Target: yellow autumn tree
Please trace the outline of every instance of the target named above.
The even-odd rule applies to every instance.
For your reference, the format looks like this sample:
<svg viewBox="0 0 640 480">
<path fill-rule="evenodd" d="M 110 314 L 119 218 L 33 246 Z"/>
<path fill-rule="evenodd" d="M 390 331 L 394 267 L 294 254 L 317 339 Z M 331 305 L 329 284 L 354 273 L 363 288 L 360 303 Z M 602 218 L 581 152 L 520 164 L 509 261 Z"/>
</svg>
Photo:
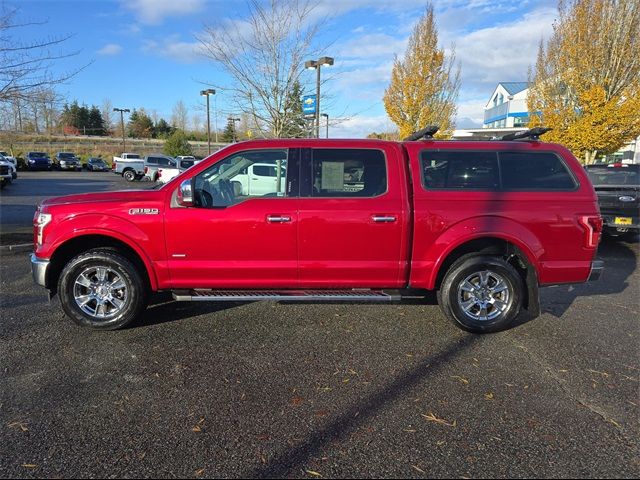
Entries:
<svg viewBox="0 0 640 480">
<path fill-rule="evenodd" d="M 415 27 L 410 37 L 404 57 L 395 59 L 390 84 L 386 90 L 383 99 L 386 111 L 391 120 L 398 126 L 401 139 L 428 125 L 436 125 L 440 127 L 439 136 L 448 137 L 453 133 L 456 110 L 456 102 L 460 85 L 460 68 L 456 65 L 454 48 L 448 56 L 444 49 L 438 48 L 438 34 L 434 16 L 433 6 L 429 3 L 423 16 Z"/>
<path fill-rule="evenodd" d="M 545 43 L 541 42 L 534 71 L 530 73 L 531 86 L 528 99 L 531 116 L 530 126 L 544 125 L 554 129 L 544 136 L 545 141 L 563 143 L 588 164 L 593 162 L 598 154 L 612 153 L 640 134 L 640 0 L 561 0 L 559 4 L 559 19 L 554 25 L 553 36 Z"/>
</svg>

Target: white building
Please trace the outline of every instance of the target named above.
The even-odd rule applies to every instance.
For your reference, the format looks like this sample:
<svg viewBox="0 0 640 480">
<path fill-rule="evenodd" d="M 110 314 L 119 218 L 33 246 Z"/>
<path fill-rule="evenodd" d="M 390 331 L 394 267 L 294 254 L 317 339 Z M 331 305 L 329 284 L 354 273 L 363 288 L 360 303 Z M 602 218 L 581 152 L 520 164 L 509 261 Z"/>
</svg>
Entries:
<svg viewBox="0 0 640 480">
<path fill-rule="evenodd" d="M 498 84 L 490 98 L 489 102 L 484 106 L 484 115 L 483 128 L 525 128 L 529 120 L 529 114 L 527 106 L 527 99 L 529 88 L 529 82 L 503 82 Z"/>
</svg>

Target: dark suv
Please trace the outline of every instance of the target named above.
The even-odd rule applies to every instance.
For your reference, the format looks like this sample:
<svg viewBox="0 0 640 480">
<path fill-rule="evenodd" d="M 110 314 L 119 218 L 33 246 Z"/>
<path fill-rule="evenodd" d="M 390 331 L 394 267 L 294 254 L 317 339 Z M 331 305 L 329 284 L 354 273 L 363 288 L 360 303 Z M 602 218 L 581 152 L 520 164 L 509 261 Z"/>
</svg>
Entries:
<svg viewBox="0 0 640 480">
<path fill-rule="evenodd" d="M 47 153 L 41 152 L 28 152 L 26 156 L 26 162 L 28 170 L 51 170 L 52 166 L 52 162 Z"/>
<path fill-rule="evenodd" d="M 80 161 L 74 153 L 68 152 L 57 152 L 55 159 L 55 165 L 57 169 L 64 170 L 73 170 L 80 171 L 82 167 Z"/>
<path fill-rule="evenodd" d="M 640 232 L 639 214 L 640 210 L 640 164 L 632 164 L 614 163 L 612 164 L 589 165 L 585 168 L 597 194 L 600 208 L 604 223 L 604 231 L 611 236 L 619 236 L 628 232 Z"/>
</svg>

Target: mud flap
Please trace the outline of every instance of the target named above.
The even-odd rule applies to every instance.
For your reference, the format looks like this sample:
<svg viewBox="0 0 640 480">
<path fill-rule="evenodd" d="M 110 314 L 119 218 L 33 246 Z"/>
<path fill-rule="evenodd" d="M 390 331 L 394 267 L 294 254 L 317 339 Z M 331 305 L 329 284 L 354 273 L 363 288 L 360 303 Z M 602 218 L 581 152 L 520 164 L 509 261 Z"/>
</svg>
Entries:
<svg viewBox="0 0 640 480">
<path fill-rule="evenodd" d="M 540 304 L 539 291 L 539 287 L 536 274 L 533 268 L 529 267 L 527 270 L 526 282 L 527 284 L 527 303 L 525 307 L 531 316 L 535 318 L 539 316 L 541 312 Z"/>
</svg>

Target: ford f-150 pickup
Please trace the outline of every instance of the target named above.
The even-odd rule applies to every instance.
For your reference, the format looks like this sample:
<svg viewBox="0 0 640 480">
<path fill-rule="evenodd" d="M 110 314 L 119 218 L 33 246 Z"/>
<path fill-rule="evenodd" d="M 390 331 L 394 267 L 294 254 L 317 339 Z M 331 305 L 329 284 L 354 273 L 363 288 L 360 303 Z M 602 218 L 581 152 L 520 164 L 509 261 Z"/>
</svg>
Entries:
<svg viewBox="0 0 640 480">
<path fill-rule="evenodd" d="M 539 313 L 539 286 L 583 282 L 597 278 L 604 267 L 595 257 L 602 227 L 595 192 L 582 166 L 565 147 L 539 141 L 536 132 L 517 140 L 489 141 L 437 141 L 425 129 L 407 141 L 290 139 L 248 141 L 227 146 L 158 189 L 81 194 L 47 199 L 38 207 L 34 219 L 34 252 L 31 258 L 34 281 L 60 297 L 63 310 L 77 324 L 98 329 L 117 329 L 134 320 L 145 309 L 150 292 L 171 291 L 177 301 L 250 301 L 265 300 L 386 302 L 436 291 L 443 314 L 461 328 L 474 332 L 491 332 L 507 328 L 524 308 L 536 317 Z M 286 165 L 284 183 L 272 182 L 270 191 L 249 192 L 233 187 L 252 165 Z"/>
</svg>

